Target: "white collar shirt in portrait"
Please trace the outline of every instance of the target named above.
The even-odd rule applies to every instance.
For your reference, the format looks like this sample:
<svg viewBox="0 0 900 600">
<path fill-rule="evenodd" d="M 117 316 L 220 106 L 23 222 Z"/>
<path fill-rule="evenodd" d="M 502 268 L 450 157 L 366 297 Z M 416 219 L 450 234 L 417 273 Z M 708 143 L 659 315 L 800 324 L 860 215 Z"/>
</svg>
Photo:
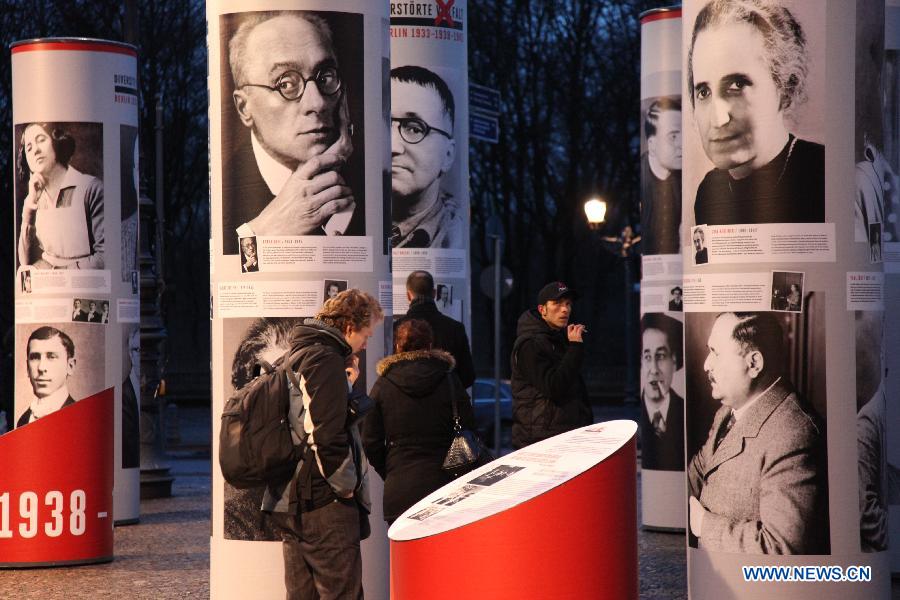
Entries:
<svg viewBox="0 0 900 600">
<path fill-rule="evenodd" d="M 647 412 L 649 418 L 652 422 L 656 411 L 660 411 L 662 418 L 662 424 L 664 429 L 667 423 L 667 415 L 670 402 L 670 393 L 668 390 L 663 398 L 660 402 L 655 402 L 644 398 L 644 402 Z"/>
<path fill-rule="evenodd" d="M 762 392 L 756 396 L 739 409 L 735 410 L 733 408 L 732 413 L 736 421 L 739 421 L 757 401 L 777 384 L 781 377 L 778 377 L 775 381 Z"/>
<path fill-rule="evenodd" d="M 251 143 L 255 159 L 261 175 L 271 193 L 277 196 L 293 172 L 292 170 L 286 167 L 269 155 L 258 140 L 255 134 L 251 132 Z"/>
<path fill-rule="evenodd" d="M 30 405 L 31 413 L 29 423 L 61 409 L 63 405 L 70 395 L 67 385 L 63 385 L 60 389 L 45 397 L 41 398 L 34 397 Z"/>
</svg>

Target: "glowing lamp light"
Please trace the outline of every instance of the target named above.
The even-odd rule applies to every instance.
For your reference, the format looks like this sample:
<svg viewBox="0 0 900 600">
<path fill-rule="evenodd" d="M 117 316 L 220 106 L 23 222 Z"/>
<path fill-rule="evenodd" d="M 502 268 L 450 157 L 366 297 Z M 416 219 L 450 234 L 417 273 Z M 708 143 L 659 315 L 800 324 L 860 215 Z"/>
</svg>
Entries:
<svg viewBox="0 0 900 600">
<path fill-rule="evenodd" d="M 589 225 L 593 228 L 597 227 L 604 221 L 607 208 L 606 202 L 597 198 L 593 198 L 584 203 L 584 209 Z"/>
</svg>

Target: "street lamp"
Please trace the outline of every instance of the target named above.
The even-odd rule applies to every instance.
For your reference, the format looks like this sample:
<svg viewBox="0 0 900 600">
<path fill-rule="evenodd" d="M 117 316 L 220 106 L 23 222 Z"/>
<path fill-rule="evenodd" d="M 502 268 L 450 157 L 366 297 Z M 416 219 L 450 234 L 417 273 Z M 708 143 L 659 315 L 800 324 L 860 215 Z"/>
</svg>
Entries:
<svg viewBox="0 0 900 600">
<path fill-rule="evenodd" d="M 634 289 L 631 259 L 638 252 L 635 246 L 641 239 L 641 235 L 635 235 L 633 229 L 630 225 L 626 225 L 619 236 L 602 236 L 603 247 L 609 252 L 623 259 L 625 286 L 625 341 L 626 363 L 626 379 L 624 389 L 626 402 L 635 402 L 637 397 L 635 384 L 637 377 L 635 340 L 636 336 L 633 314 L 634 307 L 633 302 Z M 590 229 L 597 232 L 604 223 L 607 207 L 606 202 L 597 198 L 592 198 L 584 203 L 584 210 Z"/>
<path fill-rule="evenodd" d="M 593 198 L 584 203 L 584 209 L 588 223 L 591 229 L 597 229 L 604 223 L 607 207 L 606 202 L 597 198 Z"/>
</svg>

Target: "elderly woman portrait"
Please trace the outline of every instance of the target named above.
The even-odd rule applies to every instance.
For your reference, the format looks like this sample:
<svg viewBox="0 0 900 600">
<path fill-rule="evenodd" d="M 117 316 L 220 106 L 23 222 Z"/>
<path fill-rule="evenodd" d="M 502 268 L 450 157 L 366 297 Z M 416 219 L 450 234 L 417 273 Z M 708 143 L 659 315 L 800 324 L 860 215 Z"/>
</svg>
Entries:
<svg viewBox="0 0 900 600">
<path fill-rule="evenodd" d="M 687 63 L 688 87 L 695 125 L 705 154 L 714 166 L 703 179 L 697 191 L 694 209 L 696 224 L 712 225 L 738 223 L 824 223 L 824 146 L 796 137 L 791 131 L 792 119 L 806 99 L 811 60 L 803 27 L 788 8 L 770 0 L 712 0 L 701 9 L 694 22 Z"/>
<path fill-rule="evenodd" d="M 22 130 L 17 155 L 17 191 L 25 189 L 21 212 L 21 220 L 17 250 L 19 265 L 31 265 L 43 269 L 104 269 L 104 221 L 103 184 L 97 177 L 80 171 L 70 164 L 76 149 L 76 139 L 59 123 L 29 123 Z"/>
</svg>

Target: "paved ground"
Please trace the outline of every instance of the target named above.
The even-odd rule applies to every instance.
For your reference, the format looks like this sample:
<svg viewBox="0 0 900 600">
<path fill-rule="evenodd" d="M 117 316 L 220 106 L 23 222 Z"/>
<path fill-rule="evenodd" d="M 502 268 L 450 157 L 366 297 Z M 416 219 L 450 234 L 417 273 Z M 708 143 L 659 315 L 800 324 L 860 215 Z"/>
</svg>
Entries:
<svg viewBox="0 0 900 600">
<path fill-rule="evenodd" d="M 205 598 L 209 597 L 210 469 L 208 450 L 210 423 L 208 409 L 182 410 L 179 416 L 180 448 L 170 455 L 170 465 L 176 478 L 171 498 L 142 501 L 140 524 L 116 528 L 115 560 L 107 564 L 67 568 L 0 571 L 0 599 L 31 599 L 110 598 L 147 599 Z M 641 600 L 681 600 L 686 598 L 684 535 L 646 532 L 638 530 Z M 636 407 L 598 407 L 595 412 L 596 419 L 635 418 Z M 893 597 L 900 600 L 900 581 L 895 580 Z"/>
</svg>

